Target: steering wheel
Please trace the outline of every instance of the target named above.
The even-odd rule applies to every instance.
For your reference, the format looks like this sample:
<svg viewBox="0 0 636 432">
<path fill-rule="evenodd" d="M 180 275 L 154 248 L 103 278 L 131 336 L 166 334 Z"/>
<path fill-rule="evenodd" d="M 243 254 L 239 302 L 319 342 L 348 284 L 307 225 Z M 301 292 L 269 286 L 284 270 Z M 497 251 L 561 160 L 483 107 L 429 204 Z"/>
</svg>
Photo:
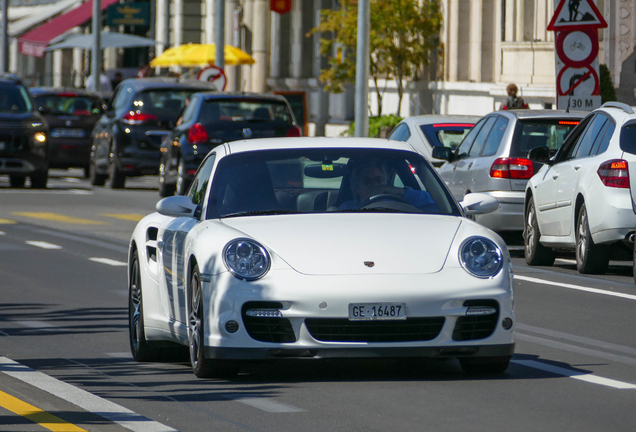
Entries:
<svg viewBox="0 0 636 432">
<path fill-rule="evenodd" d="M 399 202 L 409 204 L 407 200 L 402 197 L 397 195 L 384 193 L 385 194 L 381 194 L 375 195 L 369 198 L 362 203 L 359 207 L 363 208 L 375 203 L 386 200 Z"/>
</svg>

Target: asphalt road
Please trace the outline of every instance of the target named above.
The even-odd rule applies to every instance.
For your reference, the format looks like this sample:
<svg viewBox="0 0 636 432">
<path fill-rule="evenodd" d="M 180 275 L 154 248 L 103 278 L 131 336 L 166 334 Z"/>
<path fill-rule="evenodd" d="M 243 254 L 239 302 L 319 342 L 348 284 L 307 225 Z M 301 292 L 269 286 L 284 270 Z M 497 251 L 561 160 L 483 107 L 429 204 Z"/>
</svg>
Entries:
<svg viewBox="0 0 636 432">
<path fill-rule="evenodd" d="M 462 373 L 456 361 L 294 361 L 249 365 L 235 379 L 195 379 L 187 362 L 137 363 L 131 359 L 128 343 L 126 266 L 127 243 L 137 220 L 153 210 L 159 198 L 154 177 L 129 180 L 127 190 L 94 189 L 74 172 L 54 171 L 47 190 L 9 189 L 8 179 L 0 178 L 0 431 L 90 430 L 97 431 L 389 431 L 632 431 L 636 428 L 636 351 L 636 287 L 633 282 L 631 263 L 613 263 L 607 276 L 579 276 L 571 259 L 560 259 L 551 267 L 527 267 L 521 254 L 514 252 L 517 346 L 512 365 L 502 377 L 471 377 Z"/>
</svg>

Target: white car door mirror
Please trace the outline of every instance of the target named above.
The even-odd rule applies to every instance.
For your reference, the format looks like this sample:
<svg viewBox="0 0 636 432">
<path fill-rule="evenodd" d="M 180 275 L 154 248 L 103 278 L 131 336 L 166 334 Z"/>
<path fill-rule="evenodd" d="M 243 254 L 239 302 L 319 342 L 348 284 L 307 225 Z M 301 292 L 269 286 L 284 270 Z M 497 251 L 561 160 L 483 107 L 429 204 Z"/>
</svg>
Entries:
<svg viewBox="0 0 636 432">
<path fill-rule="evenodd" d="M 184 196 L 170 196 L 172 197 L 167 197 L 159 201 L 156 206 L 156 211 L 163 215 L 174 217 L 189 217 L 193 216 L 198 206 L 192 202 L 191 198 Z"/>
<path fill-rule="evenodd" d="M 499 203 L 497 199 L 487 194 L 479 193 L 470 193 L 465 196 L 463 200 L 459 203 L 464 210 L 465 215 L 476 215 L 485 214 L 493 212 L 499 208 Z"/>
</svg>

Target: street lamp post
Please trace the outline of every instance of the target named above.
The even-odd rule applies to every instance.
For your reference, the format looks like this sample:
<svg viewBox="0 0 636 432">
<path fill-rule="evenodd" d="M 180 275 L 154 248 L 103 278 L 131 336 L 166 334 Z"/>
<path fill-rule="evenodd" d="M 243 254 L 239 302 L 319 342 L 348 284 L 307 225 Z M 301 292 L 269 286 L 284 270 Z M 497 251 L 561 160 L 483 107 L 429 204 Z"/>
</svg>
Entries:
<svg viewBox="0 0 636 432">
<path fill-rule="evenodd" d="M 92 85 L 90 90 L 97 92 L 100 90 L 100 81 L 102 65 L 101 36 L 101 0 L 93 0 L 92 30 L 93 42 L 91 67 Z"/>
<path fill-rule="evenodd" d="M 225 67 L 224 55 L 225 35 L 225 0 L 216 0 L 215 21 L 215 66 L 223 70 Z"/>
<path fill-rule="evenodd" d="M 369 132 L 368 105 L 368 93 L 370 42 L 369 30 L 370 24 L 370 7 L 369 0 L 359 0 L 358 5 L 357 47 L 356 64 L 355 108 L 355 137 L 367 137 Z"/>
<path fill-rule="evenodd" d="M 0 59 L 0 72 L 4 73 L 8 72 L 9 64 L 8 66 L 9 58 L 8 27 L 8 6 L 9 0 L 2 0 L 1 23 L 1 27 L 2 27 L 0 35 L 1 38 L 0 43 L 0 48 L 1 52 Z"/>
</svg>

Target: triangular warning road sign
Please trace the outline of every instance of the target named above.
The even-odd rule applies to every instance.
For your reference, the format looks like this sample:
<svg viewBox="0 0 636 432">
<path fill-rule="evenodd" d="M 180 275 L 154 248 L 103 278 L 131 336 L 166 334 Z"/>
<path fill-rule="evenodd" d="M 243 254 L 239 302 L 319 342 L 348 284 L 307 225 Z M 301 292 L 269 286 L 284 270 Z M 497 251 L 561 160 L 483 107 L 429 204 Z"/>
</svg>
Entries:
<svg viewBox="0 0 636 432">
<path fill-rule="evenodd" d="M 595 4 L 592 0 L 561 0 L 556 8 L 553 16 L 546 30 L 557 31 L 569 30 L 567 31 L 595 28 L 606 28 L 608 25 Z"/>
</svg>

